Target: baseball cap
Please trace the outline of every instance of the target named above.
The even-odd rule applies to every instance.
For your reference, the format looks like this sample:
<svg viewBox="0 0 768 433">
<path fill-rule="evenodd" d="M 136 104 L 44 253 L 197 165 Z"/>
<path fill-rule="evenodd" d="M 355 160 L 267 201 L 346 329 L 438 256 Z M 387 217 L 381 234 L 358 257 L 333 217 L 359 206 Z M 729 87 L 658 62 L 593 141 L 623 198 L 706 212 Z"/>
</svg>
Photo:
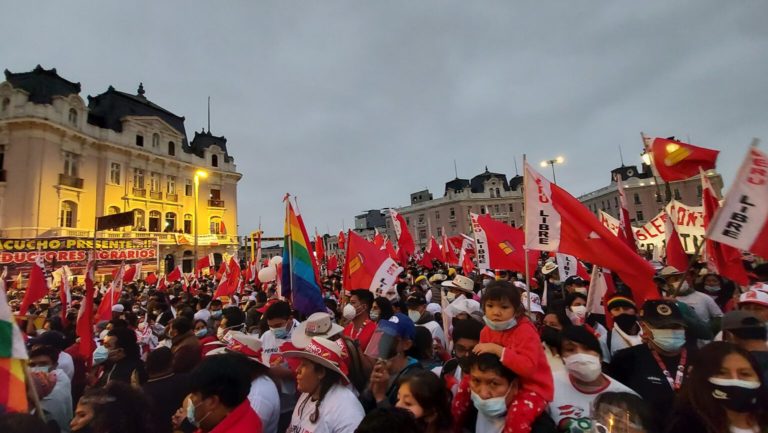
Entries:
<svg viewBox="0 0 768 433">
<path fill-rule="evenodd" d="M 738 329 L 757 329 L 765 327 L 765 323 L 762 321 L 755 315 L 747 311 L 739 310 L 735 310 L 725 314 L 722 320 L 721 325 L 723 331 Z"/>
<path fill-rule="evenodd" d="M 571 285 L 576 284 L 574 285 L 587 286 L 588 282 L 581 277 L 577 275 L 575 276 L 571 276 L 566 279 L 564 283 L 565 286 Z"/>
<path fill-rule="evenodd" d="M 420 293 L 413 293 L 407 298 L 406 303 L 407 306 L 412 307 L 418 306 L 425 305 L 428 303 L 424 294 Z"/>
<path fill-rule="evenodd" d="M 761 290 L 751 289 L 740 295 L 739 301 L 739 305 L 747 303 L 755 304 L 763 306 L 768 307 L 768 292 L 763 291 Z"/>
<path fill-rule="evenodd" d="M 412 320 L 406 315 L 401 313 L 397 313 L 388 320 L 386 321 L 379 321 L 378 328 L 387 334 L 405 339 L 413 340 L 415 336 L 415 326 Z"/>
<path fill-rule="evenodd" d="M 648 324 L 653 327 L 663 327 L 673 325 L 678 325 L 686 327 L 687 325 L 681 312 L 675 301 L 663 300 L 650 300 L 645 302 L 639 316 L 640 320 Z"/>
<path fill-rule="evenodd" d="M 63 350 L 67 347 L 66 338 L 64 334 L 60 332 L 51 330 L 53 331 L 45 331 L 42 335 L 28 340 L 27 344 L 29 347 L 40 346 L 50 346 L 55 348 L 58 350 Z"/>
</svg>

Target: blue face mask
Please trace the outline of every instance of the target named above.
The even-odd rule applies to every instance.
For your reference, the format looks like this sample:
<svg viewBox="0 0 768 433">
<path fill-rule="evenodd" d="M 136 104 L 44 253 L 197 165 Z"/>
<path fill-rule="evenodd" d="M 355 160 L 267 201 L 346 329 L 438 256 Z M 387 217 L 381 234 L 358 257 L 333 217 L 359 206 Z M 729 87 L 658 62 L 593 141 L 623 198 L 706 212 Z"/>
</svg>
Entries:
<svg viewBox="0 0 768 433">
<path fill-rule="evenodd" d="M 220 319 L 222 316 L 222 310 L 211 311 L 211 317 L 214 319 Z"/>
<path fill-rule="evenodd" d="M 653 343 L 661 349 L 668 352 L 673 352 L 678 350 L 685 345 L 686 340 L 685 335 L 685 330 L 661 329 L 652 329 L 653 339 L 652 337 Z"/>
<path fill-rule="evenodd" d="M 473 391 L 471 393 L 471 399 L 476 409 L 488 417 L 499 417 L 503 415 L 507 412 L 506 399 L 506 394 L 501 397 L 496 397 L 487 399 L 483 399 Z"/>
<path fill-rule="evenodd" d="M 503 331 L 511 329 L 517 325 L 517 321 L 514 317 L 506 321 L 498 322 L 493 321 L 484 316 L 483 319 L 486 325 L 491 329 L 495 331 Z"/>
<path fill-rule="evenodd" d="M 270 328 L 270 329 L 273 333 L 277 339 L 286 339 L 288 336 L 288 331 L 285 327 L 281 327 L 279 328 Z"/>
<path fill-rule="evenodd" d="M 100 345 L 102 346 L 97 347 L 95 351 L 93 353 L 93 363 L 94 365 L 98 365 L 106 361 L 107 360 L 109 351 L 108 350 L 104 345 Z"/>
<path fill-rule="evenodd" d="M 203 328 L 195 332 L 195 335 L 199 338 L 201 338 L 207 335 L 208 330 L 205 328 Z"/>
</svg>

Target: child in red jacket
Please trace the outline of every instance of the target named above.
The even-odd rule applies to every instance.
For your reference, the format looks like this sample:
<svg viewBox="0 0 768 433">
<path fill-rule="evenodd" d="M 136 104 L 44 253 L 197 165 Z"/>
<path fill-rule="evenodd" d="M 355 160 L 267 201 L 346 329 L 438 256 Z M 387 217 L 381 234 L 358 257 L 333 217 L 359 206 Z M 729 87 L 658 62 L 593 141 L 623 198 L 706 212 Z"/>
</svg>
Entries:
<svg viewBox="0 0 768 433">
<path fill-rule="evenodd" d="M 535 327 L 526 316 L 521 301 L 521 290 L 507 281 L 495 281 L 488 285 L 481 302 L 486 326 L 481 331 L 480 342 L 474 349 L 474 354 L 489 353 L 497 355 L 504 366 L 518 375 L 520 382 L 520 389 L 508 408 L 503 433 L 529 433 L 533 422 L 539 417 L 553 397 L 553 377 Z M 471 396 L 468 377 L 464 377 L 453 403 L 453 410 L 460 425 L 469 408 L 470 400 L 479 396 Z"/>
</svg>

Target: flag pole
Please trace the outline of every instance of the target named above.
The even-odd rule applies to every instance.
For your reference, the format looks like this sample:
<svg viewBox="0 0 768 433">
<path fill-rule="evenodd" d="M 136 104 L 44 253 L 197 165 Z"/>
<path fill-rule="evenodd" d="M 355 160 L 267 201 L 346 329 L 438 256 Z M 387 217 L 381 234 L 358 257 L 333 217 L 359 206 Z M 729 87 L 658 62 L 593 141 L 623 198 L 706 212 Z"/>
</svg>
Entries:
<svg viewBox="0 0 768 433">
<path fill-rule="evenodd" d="M 294 272 L 293 264 L 292 241 L 292 230 L 290 224 L 290 202 L 289 198 L 291 194 L 287 193 L 285 198 L 286 206 L 286 216 L 285 225 L 286 227 L 285 240 L 288 246 L 288 255 L 290 270 L 290 276 L 289 280 L 291 292 L 291 296 L 293 293 L 294 286 L 293 281 L 293 270 Z M 281 290 L 282 293 L 285 290 Z"/>
<path fill-rule="evenodd" d="M 525 285 L 527 296 L 527 310 L 530 314 L 531 308 L 530 278 L 529 269 L 529 261 L 527 243 L 527 241 L 524 250 L 525 279 L 526 277 Z M 524 218 L 527 220 L 528 208 L 526 201 L 528 177 L 527 162 L 527 158 L 526 154 L 523 154 L 524 171 L 523 182 L 523 198 Z M 526 220 L 525 223 L 525 229 L 529 228 Z"/>
</svg>

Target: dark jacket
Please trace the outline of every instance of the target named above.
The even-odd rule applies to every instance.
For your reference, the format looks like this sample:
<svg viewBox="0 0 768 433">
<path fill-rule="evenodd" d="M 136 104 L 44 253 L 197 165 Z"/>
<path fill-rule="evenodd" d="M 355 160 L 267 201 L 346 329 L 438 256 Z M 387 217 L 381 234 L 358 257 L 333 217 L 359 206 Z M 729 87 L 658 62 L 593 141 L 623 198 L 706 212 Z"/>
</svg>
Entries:
<svg viewBox="0 0 768 433">
<path fill-rule="evenodd" d="M 179 373 L 186 373 L 191 371 L 201 360 L 201 346 L 199 340 L 191 330 L 185 333 L 178 335 L 172 339 L 172 343 L 171 350 L 173 354 L 173 371 Z"/>
<path fill-rule="evenodd" d="M 188 375 L 185 373 L 170 373 L 172 374 L 156 378 L 151 379 L 143 386 L 143 390 L 150 403 L 151 416 L 154 421 L 154 425 L 157 433 L 168 433 L 172 432 L 172 423 L 171 418 L 175 414 L 176 410 L 182 406 L 184 398 L 189 394 L 189 388 Z"/>
<path fill-rule="evenodd" d="M 143 363 L 140 358 L 124 358 L 114 363 L 107 361 L 104 366 L 103 373 L 98 381 L 98 386 L 103 386 L 112 381 L 118 381 L 133 385 L 138 386 L 146 382 L 147 378 Z"/>
<path fill-rule="evenodd" d="M 401 380 L 416 371 L 422 370 L 422 366 L 417 362 L 408 365 L 395 376 L 387 390 L 385 399 L 381 401 L 377 402 L 369 388 L 362 393 L 359 399 L 366 413 L 368 413 L 378 407 L 387 407 L 394 406 L 397 402 L 397 396 L 399 389 L 399 384 Z"/>
</svg>

